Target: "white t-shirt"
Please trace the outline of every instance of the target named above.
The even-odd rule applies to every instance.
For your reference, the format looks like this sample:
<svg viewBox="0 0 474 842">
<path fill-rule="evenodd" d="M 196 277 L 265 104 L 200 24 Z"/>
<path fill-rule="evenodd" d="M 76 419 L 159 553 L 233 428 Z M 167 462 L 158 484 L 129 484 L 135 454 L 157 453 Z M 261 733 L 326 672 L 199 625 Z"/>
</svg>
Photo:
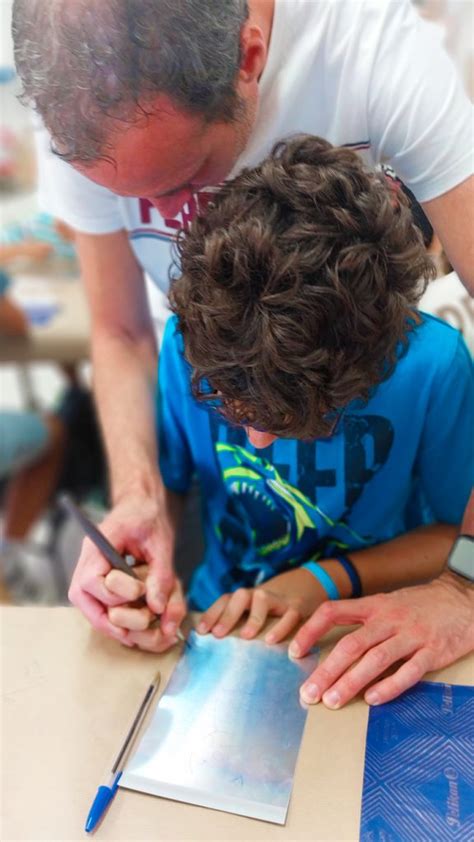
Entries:
<svg viewBox="0 0 474 842">
<path fill-rule="evenodd" d="M 275 142 L 301 131 L 324 137 L 336 145 L 353 147 L 371 165 L 388 162 L 421 202 L 433 199 L 465 180 L 473 171 L 473 110 L 449 58 L 442 49 L 433 28 L 422 21 L 408 0 L 276 0 L 269 54 L 260 83 L 261 100 L 257 121 L 246 149 L 237 162 L 230 176 L 236 175 L 244 166 L 256 166 L 270 151 Z M 82 232 L 98 234 L 127 229 L 130 243 L 141 265 L 162 290 L 167 290 L 171 247 L 177 228 L 188 222 L 200 204 L 199 195 L 172 220 L 163 219 L 147 200 L 120 197 L 96 185 L 48 152 L 49 141 L 45 131 L 38 134 L 40 185 L 40 201 L 52 213 Z"/>
</svg>

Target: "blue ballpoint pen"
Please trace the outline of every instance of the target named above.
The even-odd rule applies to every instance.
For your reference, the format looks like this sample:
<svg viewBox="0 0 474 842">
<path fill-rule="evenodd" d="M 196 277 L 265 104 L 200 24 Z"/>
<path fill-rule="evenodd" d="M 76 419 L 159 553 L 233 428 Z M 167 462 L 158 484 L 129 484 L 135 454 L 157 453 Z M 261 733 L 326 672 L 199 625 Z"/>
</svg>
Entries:
<svg viewBox="0 0 474 842">
<path fill-rule="evenodd" d="M 160 683 L 160 673 L 158 672 L 149 687 L 114 763 L 108 781 L 99 787 L 87 818 L 85 826 L 86 832 L 92 832 L 96 827 L 116 793 L 122 773 L 126 755 L 133 744 L 134 739 L 137 733 Z"/>
</svg>

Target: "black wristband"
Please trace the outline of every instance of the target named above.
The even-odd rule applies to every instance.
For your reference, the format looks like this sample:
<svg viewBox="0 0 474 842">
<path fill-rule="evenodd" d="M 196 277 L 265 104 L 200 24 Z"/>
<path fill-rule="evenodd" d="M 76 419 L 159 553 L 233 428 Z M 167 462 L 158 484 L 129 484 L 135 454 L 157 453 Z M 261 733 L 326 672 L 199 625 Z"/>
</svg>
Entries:
<svg viewBox="0 0 474 842">
<path fill-rule="evenodd" d="M 362 596 L 362 583 L 358 572 L 352 561 L 345 555 L 340 554 L 332 556 L 333 559 L 337 561 L 342 565 L 350 580 L 352 587 L 352 591 L 351 598 L 358 598 Z"/>
</svg>

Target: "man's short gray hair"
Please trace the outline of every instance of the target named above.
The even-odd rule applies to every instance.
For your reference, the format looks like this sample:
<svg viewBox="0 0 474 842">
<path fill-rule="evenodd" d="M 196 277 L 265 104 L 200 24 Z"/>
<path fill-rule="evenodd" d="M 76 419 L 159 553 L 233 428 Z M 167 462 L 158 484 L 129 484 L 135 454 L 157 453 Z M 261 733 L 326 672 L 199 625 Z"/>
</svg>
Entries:
<svg viewBox="0 0 474 842">
<path fill-rule="evenodd" d="M 63 158 L 87 163 L 98 159 L 111 157 L 111 135 L 120 128 L 119 121 L 134 121 L 139 114 L 152 114 L 154 97 L 160 93 L 168 95 L 176 106 L 192 114 L 200 114 L 208 121 L 235 119 L 239 106 L 236 84 L 241 55 L 240 32 L 248 16 L 247 0 L 13 0 L 13 32 L 16 66 L 23 83 L 23 100 L 35 106 L 51 134 L 56 151 Z"/>
</svg>

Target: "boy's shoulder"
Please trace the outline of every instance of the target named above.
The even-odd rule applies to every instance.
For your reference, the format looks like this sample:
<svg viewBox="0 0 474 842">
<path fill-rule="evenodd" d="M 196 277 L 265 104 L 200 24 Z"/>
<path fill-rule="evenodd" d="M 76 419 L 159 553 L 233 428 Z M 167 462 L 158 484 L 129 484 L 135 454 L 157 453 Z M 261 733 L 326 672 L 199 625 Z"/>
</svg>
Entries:
<svg viewBox="0 0 474 842">
<path fill-rule="evenodd" d="M 387 380 L 383 381 L 374 392 L 373 399 L 377 404 L 381 401 L 393 407 L 394 399 L 404 405 L 418 406 L 420 401 L 427 406 L 434 399 L 455 389 L 463 392 L 473 388 L 474 378 L 474 370 L 472 358 L 460 332 L 435 316 L 419 311 L 417 323 L 407 335 L 407 344 L 398 361 L 394 370 Z"/>
<path fill-rule="evenodd" d="M 401 359 L 398 366 L 422 366 L 425 373 L 448 372 L 455 358 L 460 355 L 462 359 L 470 360 L 470 355 L 461 333 L 457 329 L 435 316 L 421 311 L 417 311 L 420 321 L 408 335 L 408 341 L 407 352 Z"/>
<path fill-rule="evenodd" d="M 448 344 L 456 344 L 461 334 L 459 330 L 438 317 L 434 315 L 421 310 L 417 310 L 420 321 L 415 330 L 423 337 L 426 342 L 427 337 L 433 338 L 437 337 Z"/>
<path fill-rule="evenodd" d="M 182 334 L 179 328 L 179 320 L 177 316 L 173 314 L 167 319 L 164 329 L 159 351 L 159 356 L 158 371 L 161 384 L 173 382 L 178 391 L 184 389 L 188 392 L 191 373 L 191 368 L 184 355 L 184 342 Z"/>
<path fill-rule="evenodd" d="M 163 354 L 177 356 L 184 362 L 184 343 L 182 335 L 179 329 L 179 319 L 175 314 L 171 314 L 166 322 L 160 348 L 160 356 Z"/>
</svg>

